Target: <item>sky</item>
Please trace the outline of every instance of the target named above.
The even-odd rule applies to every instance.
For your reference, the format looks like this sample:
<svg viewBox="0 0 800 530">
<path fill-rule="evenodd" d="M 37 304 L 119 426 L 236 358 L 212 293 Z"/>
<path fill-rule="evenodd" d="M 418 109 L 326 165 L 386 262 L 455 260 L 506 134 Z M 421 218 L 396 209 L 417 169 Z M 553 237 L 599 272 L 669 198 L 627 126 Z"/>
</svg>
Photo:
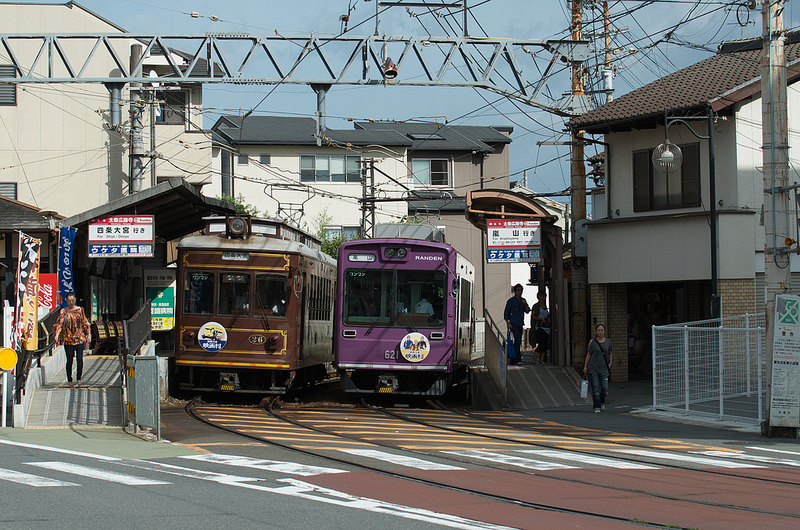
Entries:
<svg viewBox="0 0 800 530">
<path fill-rule="evenodd" d="M 513 127 L 509 172 L 513 182 L 527 174 L 528 188 L 541 193 L 559 193 L 569 188 L 569 147 L 537 143 L 566 141 L 564 118 L 501 98 L 496 94 L 473 88 L 439 88 L 333 86 L 326 96 L 327 126 L 334 129 L 353 128 L 347 117 L 359 120 L 435 121 L 455 125 L 496 125 Z M 647 0 L 613 1 L 609 1 L 612 21 L 615 75 L 614 85 L 616 97 L 713 54 L 721 40 L 755 37 L 761 34 L 761 12 L 747 10 L 742 1 Z M 228 0 L 224 2 L 208 0 L 173 0 L 159 3 L 153 0 L 81 0 L 77 3 L 131 32 L 148 34 L 226 32 L 243 32 L 253 34 L 338 34 L 344 30 L 340 16 L 349 13 L 348 34 L 369 35 L 375 32 L 375 0 Z M 568 38 L 570 8 L 566 0 L 468 0 L 470 15 L 467 25 L 471 35 L 524 39 Z M 235 87 L 227 85 L 208 85 L 204 88 L 205 128 L 210 127 L 221 114 L 283 115 L 313 117 L 316 110 L 316 96 L 309 86 L 296 85 Z M 462 13 L 422 8 L 393 7 L 381 13 L 381 33 L 388 35 L 423 36 L 460 36 Z M 585 8 L 584 32 L 599 31 L 600 12 Z M 786 5 L 785 26 L 789 29 L 800 26 L 800 13 L 789 0 Z M 569 92 L 568 80 L 550 86 L 554 94 Z M 599 39 L 591 44 L 594 51 L 604 47 Z M 592 79 L 598 79 L 597 69 L 590 68 Z M 587 156 L 592 156 L 594 147 L 587 149 Z M 530 80 L 536 72 L 525 72 Z M 602 4 L 584 0 L 585 5 Z"/>
</svg>

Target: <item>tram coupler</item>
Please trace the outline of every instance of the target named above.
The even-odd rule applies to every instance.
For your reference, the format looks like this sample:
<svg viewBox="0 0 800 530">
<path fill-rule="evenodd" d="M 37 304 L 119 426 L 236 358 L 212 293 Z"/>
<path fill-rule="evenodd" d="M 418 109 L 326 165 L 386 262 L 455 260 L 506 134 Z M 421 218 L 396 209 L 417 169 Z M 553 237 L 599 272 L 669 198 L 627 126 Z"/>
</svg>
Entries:
<svg viewBox="0 0 800 530">
<path fill-rule="evenodd" d="M 216 387 L 221 391 L 227 391 L 232 392 L 237 390 L 241 388 L 238 373 L 231 373 L 221 372 L 219 381 Z"/>
</svg>

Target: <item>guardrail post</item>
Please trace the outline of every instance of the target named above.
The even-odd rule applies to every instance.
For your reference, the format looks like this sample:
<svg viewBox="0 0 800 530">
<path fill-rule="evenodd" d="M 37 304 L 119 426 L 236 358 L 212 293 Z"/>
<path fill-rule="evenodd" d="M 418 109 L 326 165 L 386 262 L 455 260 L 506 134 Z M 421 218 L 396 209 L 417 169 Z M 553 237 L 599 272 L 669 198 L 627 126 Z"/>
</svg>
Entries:
<svg viewBox="0 0 800 530">
<path fill-rule="evenodd" d="M 762 352 L 763 328 L 759 326 L 757 329 L 758 344 L 757 351 L 757 355 L 758 399 L 758 421 L 760 425 L 763 421 L 762 396 Z"/>
<path fill-rule="evenodd" d="M 684 326 L 684 383 L 685 387 L 684 391 L 685 397 L 685 414 L 688 415 L 689 413 L 690 389 L 689 362 L 689 330 L 688 326 Z"/>
<path fill-rule="evenodd" d="M 652 361 L 651 365 L 652 369 L 652 385 L 653 405 L 652 410 L 655 411 L 656 409 L 657 397 L 657 366 L 656 361 L 657 357 L 656 353 L 657 349 L 657 339 L 656 326 L 652 326 L 651 330 L 652 332 L 652 349 L 651 353 L 652 357 Z"/>
<path fill-rule="evenodd" d="M 718 358 L 719 380 L 719 415 L 720 419 L 723 419 L 724 413 L 724 372 L 723 339 L 723 330 L 722 321 L 720 318 L 720 324 L 718 330 Z"/>
<path fill-rule="evenodd" d="M 750 326 L 750 314 L 745 314 L 745 325 L 746 333 L 745 331 L 746 349 L 746 371 L 747 375 L 746 382 L 746 387 L 747 397 L 751 396 L 751 375 L 750 352 L 751 331 Z"/>
</svg>

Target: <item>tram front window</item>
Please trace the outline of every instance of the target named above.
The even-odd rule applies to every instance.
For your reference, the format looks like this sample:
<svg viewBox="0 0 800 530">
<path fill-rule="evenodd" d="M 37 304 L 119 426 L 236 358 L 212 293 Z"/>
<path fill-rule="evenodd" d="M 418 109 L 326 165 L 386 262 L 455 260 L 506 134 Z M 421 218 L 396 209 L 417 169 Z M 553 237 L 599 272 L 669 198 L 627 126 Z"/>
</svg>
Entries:
<svg viewBox="0 0 800 530">
<path fill-rule="evenodd" d="M 369 325 L 385 326 L 389 324 L 393 308 L 391 300 L 392 296 L 393 275 L 392 271 L 348 269 L 345 275 L 345 281 L 344 290 L 345 296 L 343 312 L 344 321 L 349 324 L 363 323 Z"/>
<path fill-rule="evenodd" d="M 441 327 L 443 323 L 445 288 L 445 273 L 441 271 L 397 270 L 397 285 L 399 296 L 398 306 L 402 305 L 405 310 L 397 313 L 397 325 L 402 326 L 431 327 Z"/>
<path fill-rule="evenodd" d="M 256 312 L 270 316 L 285 317 L 290 294 L 286 276 L 275 274 L 256 274 L 255 281 L 254 300 Z"/>
<path fill-rule="evenodd" d="M 192 271 L 186 271 L 184 276 L 183 311 L 187 314 L 211 314 L 213 310 L 214 273 L 210 272 Z"/>
<path fill-rule="evenodd" d="M 220 276 L 218 310 L 218 314 L 223 315 L 244 315 L 249 314 L 250 304 L 250 275 L 245 273 L 222 273 Z"/>
</svg>

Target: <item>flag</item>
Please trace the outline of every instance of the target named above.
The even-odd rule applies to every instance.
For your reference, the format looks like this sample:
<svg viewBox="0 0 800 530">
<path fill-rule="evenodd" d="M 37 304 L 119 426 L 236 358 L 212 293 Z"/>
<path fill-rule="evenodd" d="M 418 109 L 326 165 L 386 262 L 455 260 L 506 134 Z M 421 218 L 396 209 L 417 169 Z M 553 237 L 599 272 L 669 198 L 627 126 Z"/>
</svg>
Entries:
<svg viewBox="0 0 800 530">
<path fill-rule="evenodd" d="M 58 265 L 58 279 L 59 291 L 61 296 L 62 306 L 66 306 L 66 294 L 70 292 L 75 292 L 72 262 L 73 264 L 73 252 L 76 229 L 65 227 L 61 227 L 60 231 Z"/>
<path fill-rule="evenodd" d="M 39 259 L 41 240 L 28 236 L 20 231 L 17 276 L 17 298 L 16 302 L 17 330 L 14 339 L 14 344 L 18 346 L 22 341 L 26 350 L 36 350 L 38 346 L 38 303 Z"/>
</svg>

